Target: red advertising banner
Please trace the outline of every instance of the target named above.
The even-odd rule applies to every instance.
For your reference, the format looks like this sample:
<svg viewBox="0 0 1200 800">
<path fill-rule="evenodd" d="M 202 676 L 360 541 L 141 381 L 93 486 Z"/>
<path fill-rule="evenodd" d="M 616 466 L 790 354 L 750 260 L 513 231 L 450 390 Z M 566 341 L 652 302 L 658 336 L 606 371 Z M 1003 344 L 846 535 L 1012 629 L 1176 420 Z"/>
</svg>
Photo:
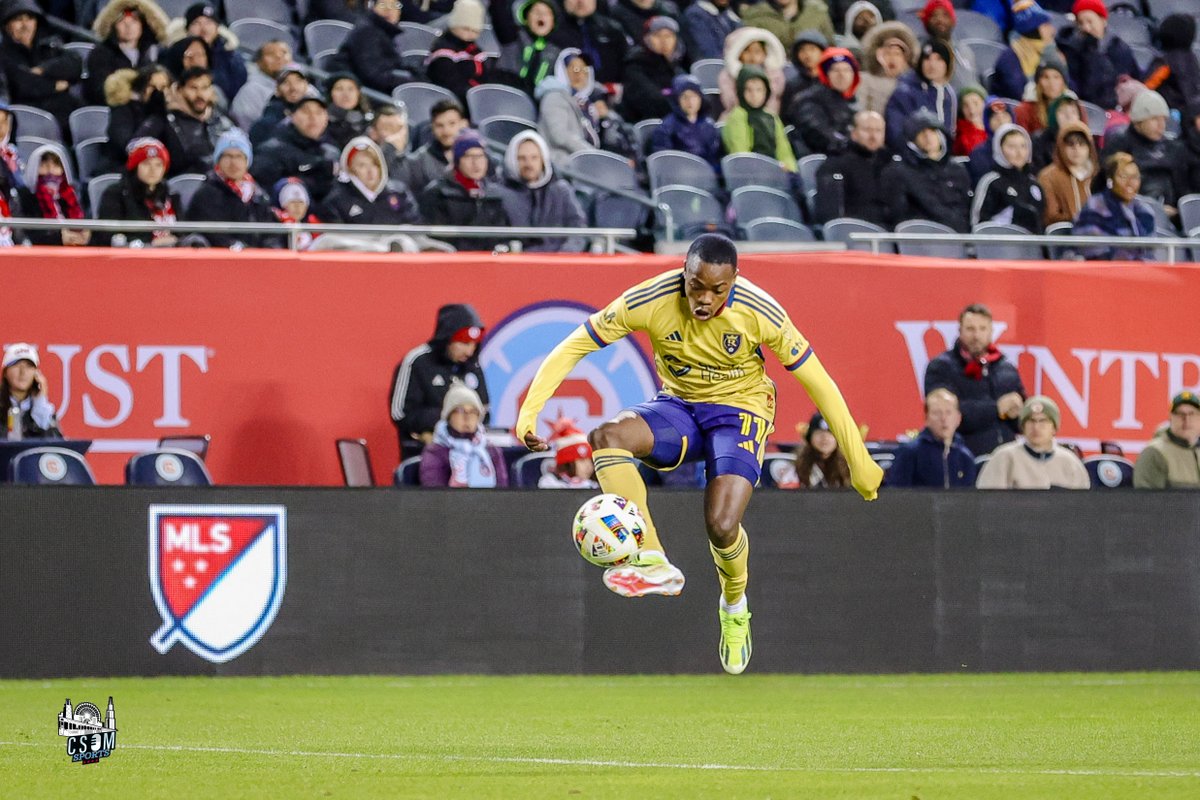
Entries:
<svg viewBox="0 0 1200 800">
<path fill-rule="evenodd" d="M 578 321 L 631 285 L 681 262 L 681 257 L 296 254 L 283 252 L 151 251 L 46 248 L 7 250 L 0 258 L 0 281 L 5 299 L 0 341 L 35 343 L 67 437 L 95 440 L 88 458 L 102 482 L 123 482 L 123 466 L 133 452 L 148 449 L 163 435 L 211 433 L 209 465 L 216 482 L 230 484 L 337 484 L 341 479 L 333 441 L 342 436 L 368 439 L 378 481 L 387 481 L 399 455 L 389 411 L 392 372 L 408 350 L 430 338 L 437 308 L 447 302 L 471 302 L 490 329 L 482 354 L 497 424 L 510 423 L 540 358 Z M 958 311 L 969 302 L 984 302 L 994 311 L 999 345 L 1018 365 L 1027 388 L 1060 401 L 1064 435 L 1094 450 L 1100 440 L 1118 440 L 1136 450 L 1167 417 L 1168 397 L 1184 388 L 1200 389 L 1200 335 L 1192 328 L 1200 301 L 1200 269 L 1194 266 L 937 260 L 838 253 L 745 256 L 741 271 L 777 298 L 808 338 L 873 438 L 890 438 L 922 424 L 921 379 L 927 361 L 954 341 Z M 646 342 L 633 341 L 587 358 L 548 407 L 594 423 L 655 391 Z M 794 426 L 813 410 L 799 385 L 768 356 L 780 393 L 776 438 L 795 440 Z"/>
</svg>

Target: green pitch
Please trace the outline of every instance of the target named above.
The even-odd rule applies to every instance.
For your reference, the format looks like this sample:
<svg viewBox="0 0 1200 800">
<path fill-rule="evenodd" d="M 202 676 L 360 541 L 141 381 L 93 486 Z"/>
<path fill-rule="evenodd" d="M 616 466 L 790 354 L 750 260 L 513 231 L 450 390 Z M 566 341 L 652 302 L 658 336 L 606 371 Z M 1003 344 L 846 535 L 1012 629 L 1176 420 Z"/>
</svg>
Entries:
<svg viewBox="0 0 1200 800">
<path fill-rule="evenodd" d="M 104 679 L 0 682 L 0 796 L 7 798 L 369 798 L 714 798 L 1063 799 L 1200 797 L 1200 673 L 942 676 L 481 677 L 225 678 Z M 112 756 L 94 765 L 71 763 L 55 722 L 66 698 L 104 707 L 110 694 L 114 697 L 119 739 Z"/>
</svg>

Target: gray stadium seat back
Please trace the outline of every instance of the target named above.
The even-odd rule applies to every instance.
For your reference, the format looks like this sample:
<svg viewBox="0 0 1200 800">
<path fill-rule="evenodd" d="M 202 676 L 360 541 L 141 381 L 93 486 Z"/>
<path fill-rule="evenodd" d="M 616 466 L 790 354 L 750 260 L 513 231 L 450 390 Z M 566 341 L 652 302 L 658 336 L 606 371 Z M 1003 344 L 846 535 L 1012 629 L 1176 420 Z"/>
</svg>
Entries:
<svg viewBox="0 0 1200 800">
<path fill-rule="evenodd" d="M 1073 230 L 1073 223 L 1070 221 L 1062 221 L 1046 227 L 1044 234 L 1048 236 L 1053 235 L 1061 235 L 1068 236 L 1072 234 Z M 1049 258 L 1053 260 L 1061 258 L 1069 246 L 1047 246 L 1047 253 Z"/>
<path fill-rule="evenodd" d="M 240 20 L 253 18 L 269 20 L 291 28 L 295 22 L 293 10 L 285 0 L 224 0 L 225 22 L 229 24 Z"/>
<path fill-rule="evenodd" d="M 194 4 L 194 0 L 158 0 L 159 7 L 171 18 L 183 18 L 188 8 Z M 103 2 L 99 5 L 103 6 Z"/>
<path fill-rule="evenodd" d="M 669 185 L 657 190 L 654 195 L 655 201 L 667 204 L 671 210 L 677 235 L 685 234 L 689 230 L 697 230 L 702 227 L 715 229 L 727 227 L 724 217 L 724 210 L 720 203 L 712 194 L 689 185 Z"/>
<path fill-rule="evenodd" d="M 9 107 L 10 113 L 17 119 L 17 132 L 19 137 L 35 137 L 61 143 L 63 138 L 59 124 L 53 115 L 41 109 L 30 106 L 18 104 L 14 104 Z"/>
<path fill-rule="evenodd" d="M 1152 43 L 1152 35 L 1146 19 L 1123 13 L 1115 13 L 1108 16 L 1108 30 L 1121 39 L 1129 46 L 1150 47 Z M 1200 5 L 1196 5 L 1195 10 L 1200 10 Z"/>
<path fill-rule="evenodd" d="M 634 133 L 640 156 L 644 160 L 649 154 L 653 136 L 658 127 L 662 124 L 662 120 L 657 118 L 651 118 L 639 122 L 634 125 Z"/>
<path fill-rule="evenodd" d="M 83 63 L 83 67 L 80 78 L 84 80 L 88 78 L 88 70 L 87 63 L 91 53 L 95 46 L 94 42 L 68 42 L 63 45 L 64 49 L 75 53 L 79 56 Z"/>
<path fill-rule="evenodd" d="M 408 458 L 401 462 L 395 469 L 393 475 L 393 485 L 399 488 L 416 486 L 420 486 L 419 472 L 421 456 L 417 455 Z"/>
<path fill-rule="evenodd" d="M 85 183 L 98 174 L 98 170 L 104 166 L 104 151 L 108 143 L 107 136 L 99 136 L 76 142 L 74 148 L 77 167 L 76 179 L 77 183 Z"/>
<path fill-rule="evenodd" d="M 27 164 L 34 150 L 46 144 L 61 144 L 60 140 L 53 140 L 38 136 L 27 136 L 22 134 L 18 136 L 15 144 L 20 160 L 22 164 Z"/>
<path fill-rule="evenodd" d="M 1181 198 L 1177 205 L 1184 234 L 1190 237 L 1200 236 L 1200 194 L 1188 194 Z"/>
<path fill-rule="evenodd" d="M 1175 13 L 1188 14 L 1196 17 L 1200 12 L 1194 0 L 1146 0 L 1146 6 L 1150 17 L 1161 20 L 1165 17 Z"/>
<path fill-rule="evenodd" d="M 369 487 L 374 485 L 374 479 L 367 444 L 364 439 L 344 439 L 337 439 L 335 443 L 344 480 L 344 484 L 349 487 Z"/>
<path fill-rule="evenodd" d="M 806 226 L 794 220 L 777 217 L 766 217 L 753 220 L 744 226 L 747 240 L 753 242 L 813 242 L 815 238 L 811 230 Z"/>
<path fill-rule="evenodd" d="M 178 194 L 180 198 L 180 205 L 185 212 L 189 207 L 193 196 L 205 180 L 205 176 L 200 174 L 182 174 L 169 179 L 168 186 L 170 191 Z"/>
<path fill-rule="evenodd" d="M 641 228 L 645 223 L 650 210 L 647 206 L 629 198 L 608 193 L 602 190 L 596 192 L 591 201 L 591 214 L 592 224 L 598 227 L 612 227 Z"/>
<path fill-rule="evenodd" d="M 719 89 L 718 78 L 720 73 L 725 67 L 725 60 L 718 58 L 704 59 L 693 62 L 691 69 L 691 73 L 697 80 L 703 90 Z"/>
<path fill-rule="evenodd" d="M 106 135 L 110 112 L 110 108 L 106 106 L 85 106 L 72 112 L 68 120 L 71 137 L 74 142 L 81 142 L 87 139 L 99 136 Z"/>
<path fill-rule="evenodd" d="M 329 59 L 336 55 L 338 51 L 336 48 L 331 48 L 320 51 L 312 56 L 310 60 L 313 67 L 324 71 L 328 71 L 328 63 Z"/>
<path fill-rule="evenodd" d="M 719 191 L 718 177 L 710 164 L 697 156 L 681 151 L 668 150 L 654 153 L 647 158 L 646 164 L 652 191 L 672 185 L 687 185 L 714 195 Z"/>
<path fill-rule="evenodd" d="M 1150 46 L 1134 45 L 1130 45 L 1130 49 L 1133 54 L 1139 70 L 1145 73 L 1158 53 Z"/>
<path fill-rule="evenodd" d="M 837 241 L 845 243 L 849 250 L 871 252 L 872 248 L 869 242 L 857 242 L 850 239 L 850 234 L 858 232 L 867 233 L 886 233 L 885 229 L 871 222 L 854 218 L 844 217 L 830 220 L 823 227 L 824 241 Z M 880 253 L 894 254 L 894 245 L 890 243 L 882 243 L 880 247 Z"/>
<path fill-rule="evenodd" d="M 800 223 L 802 219 L 798 205 L 792 196 L 784 192 L 767 187 L 752 186 L 735 189 L 730 200 L 738 225 L 744 228 L 755 220 L 766 218 L 780 218 Z"/>
<path fill-rule="evenodd" d="M 272 40 L 280 40 L 286 42 L 294 52 L 298 49 L 296 38 L 290 27 L 267 19 L 247 18 L 230 23 L 229 28 L 239 39 L 240 46 L 253 51 Z"/>
<path fill-rule="evenodd" d="M 955 26 L 955 34 L 964 39 L 981 39 L 999 42 L 1003 42 L 1004 38 L 1000 28 L 992 18 L 979 12 L 958 8 L 957 13 L 957 22 Z M 925 27 L 921 26 L 913 30 L 923 31 Z"/>
<path fill-rule="evenodd" d="M 797 165 L 797 171 L 805 191 L 816 190 L 816 173 L 827 157 L 823 154 L 811 154 L 800 159 Z"/>
<path fill-rule="evenodd" d="M 1086 113 L 1088 127 L 1093 136 L 1103 136 L 1107 124 L 1107 115 L 1105 110 L 1094 104 L 1083 100 L 1079 100 L 1079 105 Z"/>
<path fill-rule="evenodd" d="M 400 46 L 405 49 L 421 49 L 430 50 L 433 43 L 441 34 L 440 30 L 415 22 L 407 22 L 402 20 L 399 24 L 401 31 Z"/>
<path fill-rule="evenodd" d="M 1032 233 L 1020 226 L 990 222 L 981 222 L 974 227 L 972 233 L 983 235 L 1019 235 L 1029 237 L 1030 241 L 1026 244 L 993 244 L 975 243 L 975 250 L 977 259 L 1043 260 L 1042 248 Z"/>
<path fill-rule="evenodd" d="M 977 73 L 981 78 L 994 72 L 996 62 L 1001 54 L 1007 49 L 1006 45 L 993 40 L 981 39 L 963 39 L 960 43 L 968 47 L 975 61 Z"/>
<path fill-rule="evenodd" d="M 525 131 L 536 130 L 536 125 L 523 118 L 508 116 L 498 116 L 483 120 L 478 126 L 481 135 L 488 139 L 506 146 L 518 133 Z"/>
<path fill-rule="evenodd" d="M 722 171 L 726 185 L 730 191 L 749 186 L 769 187 L 788 193 L 791 187 L 789 175 L 775 159 L 755 153 L 739 153 L 727 155 L 722 159 Z"/>
<path fill-rule="evenodd" d="M 919 241 L 897 242 L 897 250 L 902 255 L 948 258 L 960 259 L 965 257 L 964 245 L 959 243 L 950 243 Z M 957 233 L 947 226 L 928 220 L 917 219 L 901 222 L 895 228 L 895 233 L 948 234 Z"/>
<path fill-rule="evenodd" d="M 529 96 L 520 90 L 507 86 L 496 84 L 484 84 L 470 88 L 466 96 L 469 116 L 472 121 L 481 120 L 497 116 L 512 116 L 526 119 L 535 124 L 537 120 L 537 110 Z"/>
<path fill-rule="evenodd" d="M 318 53 L 328 50 L 338 50 L 353 27 L 350 23 L 334 20 L 317 20 L 308 24 L 304 27 L 303 36 L 308 53 Z"/>
<path fill-rule="evenodd" d="M 101 200 L 104 192 L 110 186 L 120 181 L 122 176 L 117 173 L 109 173 L 91 178 L 87 183 L 87 192 L 92 218 L 99 218 L 99 209 Z"/>
<path fill-rule="evenodd" d="M 568 162 L 567 168 L 569 172 L 579 174 L 595 180 L 608 187 L 624 189 L 641 193 L 636 173 L 627 160 L 614 153 L 598 150 L 580 151 L 573 154 Z"/>
<path fill-rule="evenodd" d="M 448 90 L 436 85 L 422 82 L 413 82 L 398 86 L 393 91 L 393 99 L 405 104 L 409 117 L 410 128 L 414 128 L 421 123 L 429 121 L 431 107 L 442 100 L 457 100 L 454 94 Z"/>
</svg>

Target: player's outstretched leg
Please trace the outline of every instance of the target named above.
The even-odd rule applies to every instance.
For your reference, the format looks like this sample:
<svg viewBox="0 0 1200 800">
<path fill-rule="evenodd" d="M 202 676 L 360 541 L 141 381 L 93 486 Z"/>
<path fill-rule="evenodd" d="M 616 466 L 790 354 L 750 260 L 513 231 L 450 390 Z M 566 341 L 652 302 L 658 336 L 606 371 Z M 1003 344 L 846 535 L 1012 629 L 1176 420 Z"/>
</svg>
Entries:
<svg viewBox="0 0 1200 800">
<path fill-rule="evenodd" d="M 605 492 L 619 495 L 633 501 L 641 512 L 646 525 L 642 549 L 632 561 L 624 565 L 607 569 L 604 574 L 604 583 L 611 591 L 626 597 L 639 597 L 647 595 L 678 595 L 684 586 L 684 575 L 666 559 L 648 508 L 646 486 L 638 471 L 635 456 L 648 454 L 653 446 L 653 435 L 644 420 L 635 414 L 622 414 L 613 421 L 602 425 L 589 434 L 597 480 Z"/>
<path fill-rule="evenodd" d="M 745 592 L 748 581 L 748 562 L 749 548 L 748 537 L 740 521 L 752 492 L 752 485 L 743 477 L 736 475 L 722 475 L 713 480 L 706 491 L 705 516 L 712 553 L 722 591 L 719 608 L 721 632 L 718 652 L 723 667 L 729 674 L 740 674 L 747 668 L 752 652 L 749 613 Z"/>
</svg>

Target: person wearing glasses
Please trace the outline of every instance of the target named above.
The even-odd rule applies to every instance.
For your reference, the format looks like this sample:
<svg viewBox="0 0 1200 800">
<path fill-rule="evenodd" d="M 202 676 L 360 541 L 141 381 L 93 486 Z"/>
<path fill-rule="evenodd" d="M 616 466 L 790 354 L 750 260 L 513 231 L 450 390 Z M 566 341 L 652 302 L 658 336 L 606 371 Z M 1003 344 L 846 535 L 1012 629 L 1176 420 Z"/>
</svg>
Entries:
<svg viewBox="0 0 1200 800">
<path fill-rule="evenodd" d="M 457 137 L 452 148 L 452 169 L 424 188 L 418 200 L 422 218 L 430 225 L 476 226 L 507 226 L 511 224 L 505 211 L 498 188 L 488 177 L 490 163 L 483 142 L 478 133 L 471 129 L 465 129 Z M 457 237 L 438 237 L 460 251 L 491 250 L 505 240 L 501 238 Z"/>
<path fill-rule="evenodd" d="M 1138 196 L 1141 185 L 1141 175 L 1138 165 L 1130 154 L 1119 151 L 1104 161 L 1106 189 L 1092 196 L 1083 207 L 1074 224 L 1073 234 L 1077 236 L 1097 235 L 1101 236 L 1150 237 L 1155 236 L 1155 214 L 1149 205 Z M 1082 248 L 1082 254 L 1086 260 L 1106 260 L 1139 261 L 1147 257 L 1147 249 L 1131 247 L 1101 246 Z"/>
</svg>

